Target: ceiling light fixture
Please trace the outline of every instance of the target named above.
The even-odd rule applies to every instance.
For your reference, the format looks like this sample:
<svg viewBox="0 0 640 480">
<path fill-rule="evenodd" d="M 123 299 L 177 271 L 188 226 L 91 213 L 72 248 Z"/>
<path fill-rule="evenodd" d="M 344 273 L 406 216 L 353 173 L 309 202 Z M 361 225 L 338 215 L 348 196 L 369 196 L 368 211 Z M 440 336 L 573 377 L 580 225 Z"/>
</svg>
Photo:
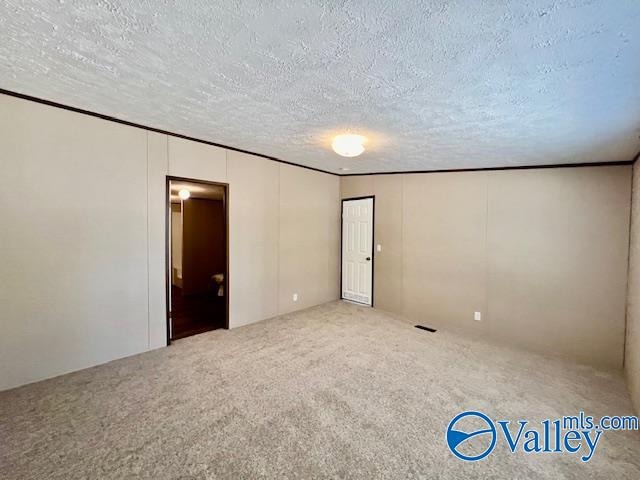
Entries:
<svg viewBox="0 0 640 480">
<path fill-rule="evenodd" d="M 187 189 L 183 189 L 179 190 L 178 194 L 181 200 L 186 200 L 190 198 L 190 191 Z"/>
<path fill-rule="evenodd" d="M 356 157 L 365 151 L 364 144 L 367 140 L 365 136 L 354 134 L 342 134 L 337 136 L 333 139 L 332 146 L 333 150 L 339 155 L 346 157 Z"/>
</svg>

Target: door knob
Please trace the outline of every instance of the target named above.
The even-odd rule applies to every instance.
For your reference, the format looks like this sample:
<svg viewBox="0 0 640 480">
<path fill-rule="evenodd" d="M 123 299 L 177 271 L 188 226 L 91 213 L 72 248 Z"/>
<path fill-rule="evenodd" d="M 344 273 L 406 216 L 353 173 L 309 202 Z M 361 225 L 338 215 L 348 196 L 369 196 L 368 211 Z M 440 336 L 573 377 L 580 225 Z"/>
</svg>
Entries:
<svg viewBox="0 0 640 480">
<path fill-rule="evenodd" d="M 371 257 L 366 257 L 366 261 L 370 261 L 371 259 Z"/>
</svg>

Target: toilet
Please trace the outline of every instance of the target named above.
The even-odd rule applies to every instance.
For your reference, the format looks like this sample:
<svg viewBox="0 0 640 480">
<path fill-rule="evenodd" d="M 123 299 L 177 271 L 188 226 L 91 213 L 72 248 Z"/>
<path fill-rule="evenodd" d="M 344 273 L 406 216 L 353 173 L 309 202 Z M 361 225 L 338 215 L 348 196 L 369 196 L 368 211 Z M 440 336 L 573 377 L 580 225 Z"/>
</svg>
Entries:
<svg viewBox="0 0 640 480">
<path fill-rule="evenodd" d="M 218 274 L 214 274 L 211 278 L 215 285 L 216 285 L 217 291 L 217 296 L 221 297 L 224 296 L 224 273 L 216 273 Z"/>
</svg>

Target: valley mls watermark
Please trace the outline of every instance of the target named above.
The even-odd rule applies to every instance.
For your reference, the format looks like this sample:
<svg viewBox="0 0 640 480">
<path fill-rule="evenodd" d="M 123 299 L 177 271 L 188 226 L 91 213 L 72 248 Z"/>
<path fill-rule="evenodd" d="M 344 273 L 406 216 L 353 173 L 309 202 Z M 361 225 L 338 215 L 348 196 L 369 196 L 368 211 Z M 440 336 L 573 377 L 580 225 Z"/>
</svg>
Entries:
<svg viewBox="0 0 640 480">
<path fill-rule="evenodd" d="M 536 424 L 525 420 L 512 421 L 506 420 L 495 421 L 485 414 L 477 411 L 465 411 L 454 417 L 449 424 L 446 431 L 446 442 L 452 453 L 459 459 L 470 462 L 481 460 L 491 454 L 499 441 L 504 442 L 511 453 L 542 454 L 572 454 L 579 455 L 582 462 L 588 462 L 593 456 L 604 431 L 639 430 L 639 422 L 637 416 L 602 416 L 599 421 L 581 411 L 577 416 L 567 416 L 557 419 L 545 419 Z"/>
</svg>

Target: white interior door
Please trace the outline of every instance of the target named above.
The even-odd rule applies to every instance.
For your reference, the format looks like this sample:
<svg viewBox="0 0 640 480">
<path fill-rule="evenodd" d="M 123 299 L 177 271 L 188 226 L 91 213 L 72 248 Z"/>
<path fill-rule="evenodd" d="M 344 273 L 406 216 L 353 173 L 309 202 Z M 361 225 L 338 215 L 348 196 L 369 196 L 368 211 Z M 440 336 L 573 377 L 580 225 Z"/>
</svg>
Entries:
<svg viewBox="0 0 640 480">
<path fill-rule="evenodd" d="M 365 199 L 345 200 L 342 204 L 342 298 L 367 305 L 372 305 L 373 242 L 373 198 L 363 198 Z"/>
</svg>

